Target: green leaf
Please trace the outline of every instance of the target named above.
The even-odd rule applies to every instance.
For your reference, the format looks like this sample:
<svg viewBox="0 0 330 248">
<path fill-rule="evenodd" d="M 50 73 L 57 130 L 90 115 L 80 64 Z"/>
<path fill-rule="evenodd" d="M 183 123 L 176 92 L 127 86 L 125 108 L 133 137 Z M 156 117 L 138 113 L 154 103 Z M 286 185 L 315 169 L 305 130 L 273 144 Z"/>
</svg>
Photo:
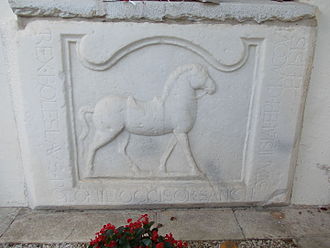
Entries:
<svg viewBox="0 0 330 248">
<path fill-rule="evenodd" d="M 135 236 L 136 238 L 142 236 L 145 232 L 146 231 L 142 228 L 138 228 L 136 233 Z"/>
<path fill-rule="evenodd" d="M 152 221 L 148 224 L 144 225 L 144 228 L 148 230 L 152 227 L 151 226 L 156 222 Z"/>
<path fill-rule="evenodd" d="M 173 245 L 170 243 L 165 241 L 164 244 L 164 248 L 173 248 Z"/>
<path fill-rule="evenodd" d="M 143 244 L 146 246 L 150 246 L 152 243 L 152 241 L 148 238 L 144 238 L 146 239 L 142 239 Z"/>
<path fill-rule="evenodd" d="M 105 232 L 105 236 L 108 237 L 112 236 L 114 234 L 114 230 L 110 229 Z"/>
<path fill-rule="evenodd" d="M 123 248 L 131 248 L 131 247 L 129 243 L 126 239 L 120 239 L 119 244 L 120 242 L 120 247 Z"/>
<path fill-rule="evenodd" d="M 125 234 L 124 232 L 121 238 L 123 240 L 127 238 L 128 235 L 129 237 L 130 233 L 125 232 Z"/>
<path fill-rule="evenodd" d="M 121 233 L 125 230 L 125 227 L 123 226 L 121 226 L 117 228 L 118 232 Z"/>
</svg>

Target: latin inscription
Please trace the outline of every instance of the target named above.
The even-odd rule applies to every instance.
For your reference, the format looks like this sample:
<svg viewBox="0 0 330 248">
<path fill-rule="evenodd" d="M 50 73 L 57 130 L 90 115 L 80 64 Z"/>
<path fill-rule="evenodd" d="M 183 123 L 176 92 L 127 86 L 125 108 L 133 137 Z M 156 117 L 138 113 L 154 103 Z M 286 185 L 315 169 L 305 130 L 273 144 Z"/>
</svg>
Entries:
<svg viewBox="0 0 330 248">
<path fill-rule="evenodd" d="M 62 201 L 66 198 L 59 192 L 64 188 L 65 184 L 62 165 L 59 154 L 62 148 L 61 147 L 59 136 L 60 136 L 60 129 L 58 107 L 57 78 L 55 73 L 54 58 L 52 43 L 52 34 L 49 28 L 38 33 L 36 37 L 35 50 L 35 57 L 37 61 L 37 83 L 39 91 L 39 96 L 44 132 L 44 140 L 45 142 L 44 147 L 47 160 L 47 164 L 48 178 L 52 184 L 58 201 Z"/>
<path fill-rule="evenodd" d="M 201 189 L 197 190 L 186 187 L 179 189 L 175 188 L 171 189 L 162 189 L 156 188 L 150 189 L 150 187 L 135 189 L 137 190 L 117 189 L 107 189 L 106 187 L 99 189 L 76 189 L 73 191 L 56 192 L 59 198 L 68 203 L 74 203 L 78 202 L 88 204 L 88 203 L 109 204 L 141 204 L 181 203 L 190 203 L 213 202 L 215 203 L 221 201 L 239 201 L 244 199 L 244 188 L 234 187 L 221 187 L 215 192 L 206 187 L 201 187 Z"/>
<path fill-rule="evenodd" d="M 285 91 L 293 91 L 293 95 L 298 94 L 297 90 L 299 90 L 304 73 L 304 54 L 306 47 L 306 42 L 304 38 L 293 36 L 285 35 L 278 33 L 279 40 L 275 42 L 272 56 L 271 65 L 273 75 L 267 87 L 266 87 L 264 99 L 266 99 L 264 103 L 261 107 L 260 122 L 260 134 L 258 142 L 258 150 L 257 157 L 259 166 L 257 171 L 255 190 L 265 191 L 271 182 L 272 172 L 272 168 L 276 165 L 274 161 L 274 156 L 279 150 L 279 119 L 281 108 L 281 102 Z"/>
</svg>

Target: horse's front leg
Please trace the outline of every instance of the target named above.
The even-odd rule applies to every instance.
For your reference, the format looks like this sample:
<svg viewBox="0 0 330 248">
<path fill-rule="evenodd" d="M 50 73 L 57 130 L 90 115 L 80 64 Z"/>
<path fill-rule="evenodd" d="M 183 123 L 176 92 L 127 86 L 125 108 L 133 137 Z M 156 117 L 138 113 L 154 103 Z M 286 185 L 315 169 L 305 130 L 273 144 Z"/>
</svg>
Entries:
<svg viewBox="0 0 330 248">
<path fill-rule="evenodd" d="M 168 144 L 166 149 L 160 160 L 160 165 L 158 171 L 158 172 L 162 174 L 167 173 L 167 166 L 166 166 L 168 158 L 169 158 L 173 150 L 177 143 L 177 140 L 175 136 L 171 135 L 171 137 Z"/>
<path fill-rule="evenodd" d="M 185 156 L 187 160 L 188 164 L 191 168 L 191 172 L 195 175 L 205 176 L 204 174 L 197 165 L 195 161 L 192 153 L 191 150 L 187 133 L 178 133 L 174 131 L 174 133 L 180 144 L 183 150 Z"/>
<path fill-rule="evenodd" d="M 139 167 L 132 159 L 128 154 L 127 151 L 127 147 L 129 143 L 130 137 L 130 133 L 128 132 L 124 132 L 122 136 L 122 139 L 120 143 L 119 141 L 118 151 L 128 160 L 130 168 L 132 173 L 134 173 L 134 176 L 141 175 L 143 175 L 143 172 Z"/>
</svg>

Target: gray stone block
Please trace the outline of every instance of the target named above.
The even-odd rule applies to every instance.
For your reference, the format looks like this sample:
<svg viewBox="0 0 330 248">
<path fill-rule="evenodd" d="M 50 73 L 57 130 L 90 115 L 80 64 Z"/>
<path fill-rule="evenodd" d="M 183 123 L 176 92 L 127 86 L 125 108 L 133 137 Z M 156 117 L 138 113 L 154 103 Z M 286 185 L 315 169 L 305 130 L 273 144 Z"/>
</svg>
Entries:
<svg viewBox="0 0 330 248">
<path fill-rule="evenodd" d="M 4 232 L 8 229 L 11 223 L 12 223 L 19 211 L 19 209 L 17 208 L 0 208 L 0 238 Z"/>
<path fill-rule="evenodd" d="M 186 240 L 211 240 L 234 239 L 242 239 L 243 237 L 242 233 L 235 219 L 235 217 L 231 209 L 197 209 L 193 210 L 171 210 L 163 211 L 158 214 L 158 222 L 165 226 L 161 229 L 162 233 L 172 232 L 175 238 Z"/>
<path fill-rule="evenodd" d="M 290 238 L 289 228 L 283 223 L 281 216 L 283 215 L 279 211 L 250 209 L 244 209 L 242 210 L 236 210 L 234 212 L 246 238 L 262 238 L 260 239 L 269 238 Z"/>
<path fill-rule="evenodd" d="M 57 242 L 86 242 L 93 238 L 95 233 L 99 231 L 103 225 L 110 222 L 115 225 L 118 226 L 126 224 L 126 220 L 129 218 L 137 218 L 141 214 L 146 213 L 142 211 L 109 211 L 105 210 L 87 211 L 36 211 L 26 210 L 23 214 L 18 216 L 6 233 L 0 238 L 0 243 L 11 242 L 22 242 L 26 243 L 31 242 L 36 243 L 34 242 L 40 243 L 44 242 L 48 243 Z M 155 215 L 153 212 L 149 212 L 150 218 L 155 219 Z"/>
</svg>

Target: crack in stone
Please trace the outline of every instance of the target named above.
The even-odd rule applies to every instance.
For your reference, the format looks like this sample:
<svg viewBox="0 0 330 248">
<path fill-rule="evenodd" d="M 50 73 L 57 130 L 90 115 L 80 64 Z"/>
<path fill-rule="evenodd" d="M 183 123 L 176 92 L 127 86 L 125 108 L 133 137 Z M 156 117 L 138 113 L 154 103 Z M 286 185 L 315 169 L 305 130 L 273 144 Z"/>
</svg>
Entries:
<svg viewBox="0 0 330 248">
<path fill-rule="evenodd" d="M 233 214 L 236 222 L 238 226 L 239 227 L 244 239 L 246 239 L 246 236 L 244 232 L 243 228 L 240 224 L 237 217 L 236 212 L 233 208 L 232 212 L 233 210 Z"/>
<path fill-rule="evenodd" d="M 16 213 L 14 217 L 5 230 L 1 233 L 0 234 L 0 240 L 2 238 L 4 234 L 8 231 L 12 224 L 16 219 L 18 217 L 21 210 L 21 207 Z"/>
<path fill-rule="evenodd" d="M 66 242 L 67 240 L 72 234 L 75 229 L 74 227 L 73 227 L 70 232 L 64 239 L 63 241 Z"/>
</svg>

